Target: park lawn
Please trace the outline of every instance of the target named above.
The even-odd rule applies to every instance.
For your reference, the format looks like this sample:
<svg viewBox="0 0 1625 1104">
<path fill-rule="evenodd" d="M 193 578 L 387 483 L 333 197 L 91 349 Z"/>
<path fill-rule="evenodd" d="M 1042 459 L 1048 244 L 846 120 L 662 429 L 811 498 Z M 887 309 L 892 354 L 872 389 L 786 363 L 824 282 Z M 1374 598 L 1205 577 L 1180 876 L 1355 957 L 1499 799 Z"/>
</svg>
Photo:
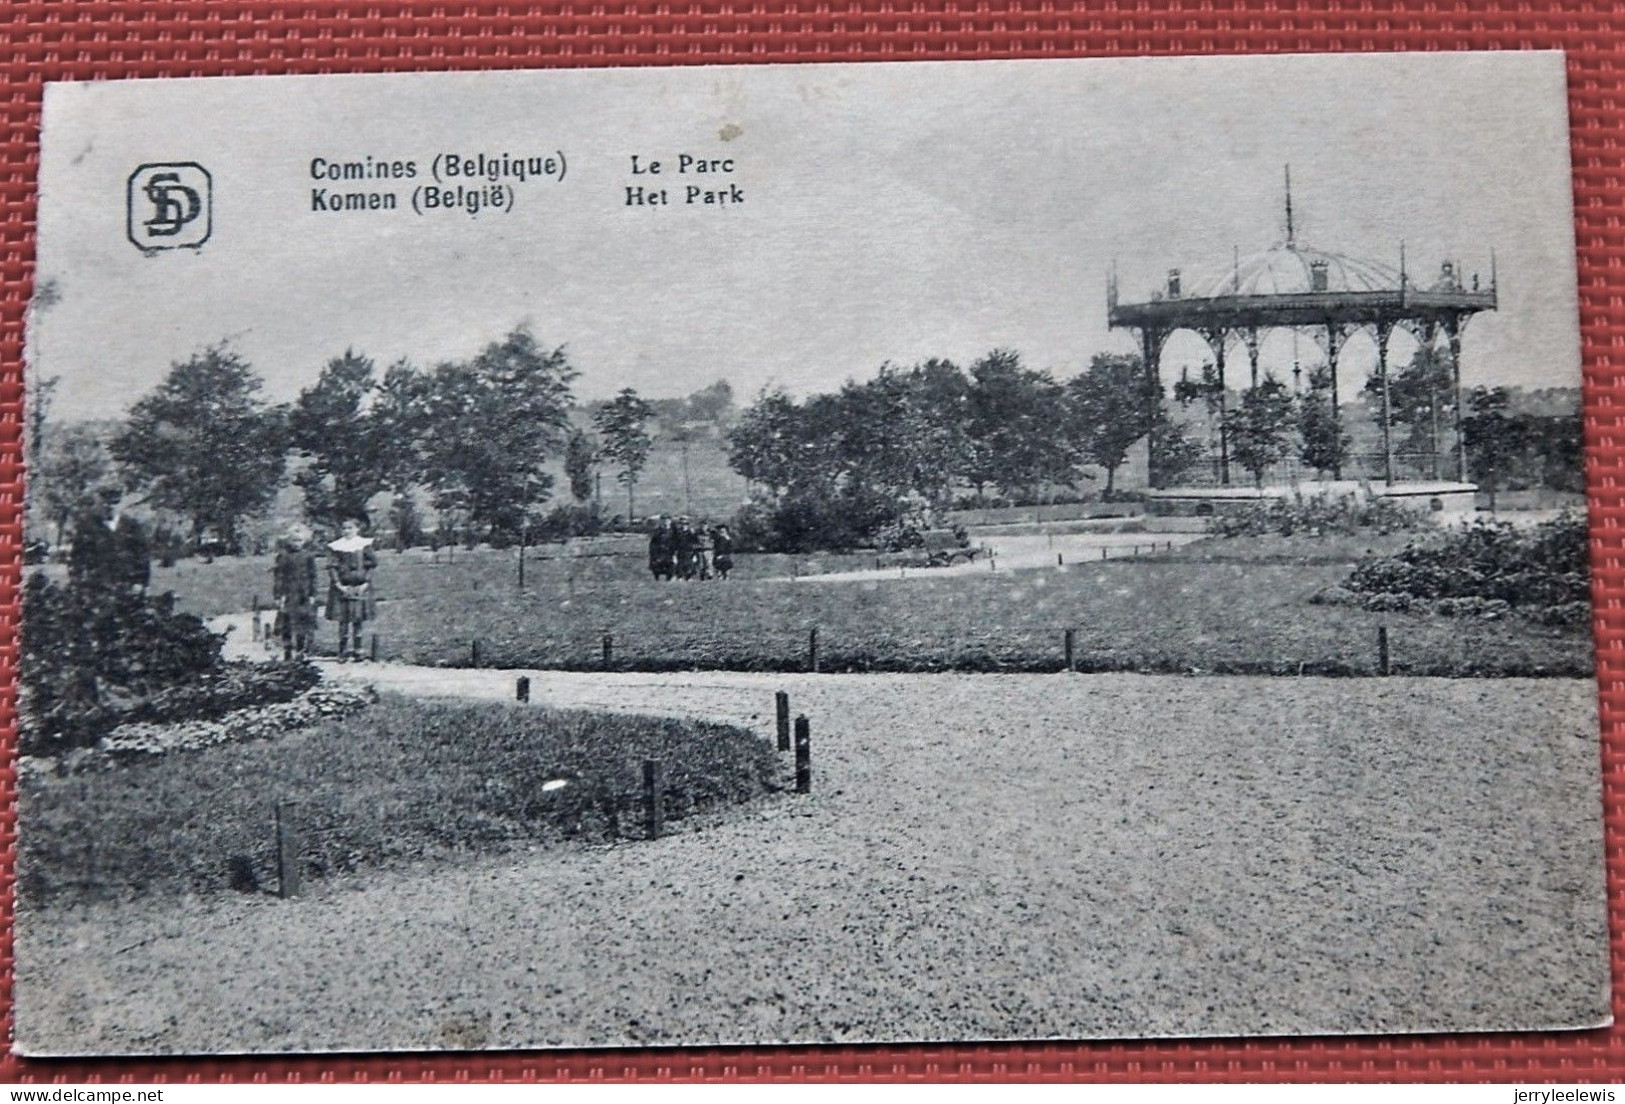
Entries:
<svg viewBox="0 0 1625 1104">
<path fill-rule="evenodd" d="M 375 584 L 380 601 L 414 600 L 427 595 L 466 595 L 490 589 L 501 591 L 517 587 L 518 549 L 472 549 L 382 551 Z M 168 568 L 153 565 L 151 588 L 154 592 L 175 592 L 178 608 L 205 618 L 250 610 L 257 597 L 262 609 L 271 606 L 272 556 L 217 557 L 213 562 L 187 558 Z M 642 555 L 572 555 L 570 546 L 548 543 L 526 550 L 526 583 L 540 586 L 600 583 L 649 578 Z M 735 579 L 756 579 L 815 574 L 874 567 L 874 552 L 796 555 L 743 554 L 736 558 Z M 621 543 L 641 547 L 643 538 L 634 536 Z M 63 570 L 39 569 L 62 576 Z"/>
<path fill-rule="evenodd" d="M 460 586 L 381 603 L 377 622 L 379 658 L 442 666 L 468 666 L 477 640 L 481 665 L 510 668 L 806 670 L 812 629 L 817 629 L 820 668 L 829 671 L 1049 671 L 1063 668 L 1065 629 L 1074 630 L 1074 663 L 1080 670 L 1279 674 L 1376 674 L 1378 626 L 1388 625 L 1394 673 L 1444 676 L 1587 675 L 1594 669 L 1589 632 L 1540 626 L 1519 618 L 1491 621 L 1380 613 L 1308 602 L 1313 593 L 1347 578 L 1352 561 L 1297 564 L 1204 560 L 1176 552 L 1066 568 L 933 576 L 921 571 L 897 580 L 798 582 L 739 579 L 724 583 L 653 583 L 627 561 L 619 578 L 571 578 L 556 570 L 533 572 L 524 593 L 509 585 Z M 606 633 L 611 639 L 607 666 L 602 652 Z"/>
<path fill-rule="evenodd" d="M 517 550 L 383 552 L 377 574 L 379 658 L 442 666 L 468 665 L 477 639 L 482 665 L 521 668 L 602 669 L 604 634 L 612 637 L 609 668 L 624 670 L 805 670 L 811 629 L 818 628 L 820 668 L 827 670 L 926 671 L 1049 671 L 1064 666 L 1064 630 L 1074 629 L 1074 663 L 1081 670 L 1286 674 L 1376 674 L 1378 625 L 1389 626 L 1393 672 L 1449 676 L 1589 676 L 1594 664 L 1589 631 L 1536 625 L 1519 617 L 1493 622 L 1310 604 L 1316 591 L 1343 582 L 1361 557 L 1393 553 L 1412 538 L 1405 533 L 1211 538 L 1142 557 L 1048 569 L 937 576 L 919 570 L 900 580 L 789 582 L 788 578 L 873 566 L 872 554 L 805 556 L 740 555 L 733 580 L 655 584 L 641 555 L 566 556 L 564 546 L 547 545 L 527 555 L 526 589 L 517 589 Z M 180 607 L 207 616 L 248 609 L 255 596 L 268 603 L 270 558 L 248 556 L 155 570 L 153 588 L 175 589 Z M 324 625 L 318 648 L 333 648 L 332 631 Z"/>
<path fill-rule="evenodd" d="M 350 717 L 290 733 L 276 740 L 243 742 L 124 763 L 110 770 L 62 776 L 30 772 L 21 782 L 22 817 L 27 824 L 18 873 L 25 906 L 142 895 L 256 890 L 276 885 L 273 809 L 278 802 L 293 801 L 306 876 L 380 867 L 436 856 L 641 836 L 642 763 L 652 757 L 664 765 L 665 814 L 672 821 L 747 800 L 777 789 L 780 767 L 768 743 L 742 728 L 705 722 L 487 703 L 444 703 L 385 696 L 376 706 Z M 568 784 L 545 792 L 542 784 L 559 778 Z"/>
</svg>

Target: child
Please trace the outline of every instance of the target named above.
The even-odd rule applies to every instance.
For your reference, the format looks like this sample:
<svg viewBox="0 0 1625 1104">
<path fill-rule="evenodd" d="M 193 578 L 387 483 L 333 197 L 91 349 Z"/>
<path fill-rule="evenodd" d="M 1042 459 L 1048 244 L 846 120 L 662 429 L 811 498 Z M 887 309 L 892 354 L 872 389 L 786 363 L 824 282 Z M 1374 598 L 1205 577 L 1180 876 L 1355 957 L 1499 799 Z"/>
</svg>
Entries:
<svg viewBox="0 0 1625 1104">
<path fill-rule="evenodd" d="M 726 580 L 734 564 L 733 558 L 734 544 L 729 528 L 726 524 L 717 524 L 712 533 L 713 556 L 712 561 L 717 578 Z"/>
<path fill-rule="evenodd" d="M 275 629 L 282 642 L 285 660 L 304 659 L 316 628 L 315 604 L 317 600 L 317 572 L 314 554 L 307 547 L 308 532 L 297 526 L 288 532 L 280 543 L 273 570 L 273 596 L 277 604 Z"/>
<path fill-rule="evenodd" d="M 340 661 L 362 659 L 361 646 L 362 626 L 375 615 L 375 603 L 371 585 L 372 574 L 378 563 L 372 539 L 361 535 L 364 519 L 351 517 L 343 520 L 341 537 L 328 545 L 329 555 L 328 570 L 330 583 L 325 614 L 327 620 L 337 622 L 339 630 L 338 657 Z"/>
</svg>

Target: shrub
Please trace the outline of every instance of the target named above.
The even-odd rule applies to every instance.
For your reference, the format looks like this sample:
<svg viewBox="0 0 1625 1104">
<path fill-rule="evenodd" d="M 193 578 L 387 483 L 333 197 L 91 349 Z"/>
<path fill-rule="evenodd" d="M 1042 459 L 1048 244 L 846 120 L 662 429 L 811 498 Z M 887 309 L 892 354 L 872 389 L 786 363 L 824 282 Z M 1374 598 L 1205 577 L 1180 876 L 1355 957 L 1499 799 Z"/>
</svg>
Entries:
<svg viewBox="0 0 1625 1104">
<path fill-rule="evenodd" d="M 734 539 L 736 552 L 759 553 L 775 551 L 777 544 L 777 536 L 773 523 L 773 507 L 771 503 L 758 498 L 754 498 L 739 508 L 730 521 L 730 532 Z"/>
<path fill-rule="evenodd" d="M 758 499 L 741 508 L 729 524 L 739 552 L 806 553 L 820 551 L 840 551 L 873 546 L 878 531 L 889 523 L 896 523 L 899 505 L 891 499 L 862 487 L 832 490 L 797 488 L 775 501 Z"/>
<path fill-rule="evenodd" d="M 1530 611 L 1533 618 L 1543 624 L 1566 627 L 1587 627 L 1592 623 L 1593 611 L 1590 601 L 1576 601 L 1543 607 Z"/>
<path fill-rule="evenodd" d="M 24 753 L 45 754 L 93 743 L 101 734 L 148 704 L 155 696 L 221 669 L 221 640 L 193 615 L 175 612 L 173 595 L 150 596 L 121 589 L 83 586 L 60 586 L 36 574 L 25 586 L 22 639 L 21 746 Z"/>
<path fill-rule="evenodd" d="M 602 515 L 591 504 L 563 504 L 549 511 L 532 530 L 532 538 L 537 541 L 564 540 L 575 537 L 587 537 L 599 535 L 605 527 Z"/>
<path fill-rule="evenodd" d="M 1417 601 L 1412 595 L 1401 592 L 1381 592 L 1369 596 L 1364 603 L 1366 608 L 1378 612 L 1402 612 L 1410 610 L 1417 605 Z"/>
<path fill-rule="evenodd" d="M 1364 604 L 1363 598 L 1359 595 L 1343 586 L 1333 585 L 1322 588 L 1311 596 L 1309 600 L 1312 604 L 1334 606 L 1359 606 Z"/>
<path fill-rule="evenodd" d="M 25 586 L 20 727 L 23 754 L 48 755 L 91 745 L 120 724 L 214 719 L 233 711 L 293 699 L 316 685 L 319 673 L 309 663 L 225 663 L 221 657 L 221 638 L 208 630 L 199 617 L 175 611 L 173 594 L 153 596 L 112 588 L 57 585 L 36 575 Z"/>
<path fill-rule="evenodd" d="M 882 525 L 874 535 L 875 544 L 878 549 L 889 552 L 898 552 L 921 547 L 925 544 L 924 532 L 917 526 L 906 520 Z"/>
<path fill-rule="evenodd" d="M 1430 608 L 1447 616 L 1497 616 L 1514 608 L 1534 610 L 1565 609 L 1564 613 L 1551 615 L 1551 624 L 1582 624 L 1589 620 L 1589 611 L 1582 618 L 1573 610 L 1589 607 L 1588 533 L 1583 515 L 1573 512 L 1532 528 L 1520 528 L 1505 522 L 1478 520 L 1415 542 L 1394 555 L 1366 560 L 1355 568 L 1345 586 L 1367 596 L 1366 608 L 1390 608 L 1393 594 L 1431 603 Z"/>
<path fill-rule="evenodd" d="M 1441 598 L 1432 603 L 1431 609 L 1436 614 L 1447 617 L 1495 619 L 1506 616 L 1512 610 L 1508 602 L 1495 598 L 1470 597 Z"/>
<path fill-rule="evenodd" d="M 774 514 L 773 525 L 778 541 L 777 551 L 801 553 L 824 550 L 839 551 L 870 544 L 877 529 L 895 514 L 895 503 L 859 488 L 845 493 L 831 494 L 805 489 L 787 495 L 778 505 Z"/>
<path fill-rule="evenodd" d="M 1370 497 L 1315 495 L 1260 500 L 1239 511 L 1215 517 L 1210 530 L 1220 537 L 1251 536 L 1273 534 L 1278 535 L 1375 532 L 1383 534 L 1416 530 L 1428 525 L 1423 514 L 1390 498 L 1375 496 Z"/>
</svg>

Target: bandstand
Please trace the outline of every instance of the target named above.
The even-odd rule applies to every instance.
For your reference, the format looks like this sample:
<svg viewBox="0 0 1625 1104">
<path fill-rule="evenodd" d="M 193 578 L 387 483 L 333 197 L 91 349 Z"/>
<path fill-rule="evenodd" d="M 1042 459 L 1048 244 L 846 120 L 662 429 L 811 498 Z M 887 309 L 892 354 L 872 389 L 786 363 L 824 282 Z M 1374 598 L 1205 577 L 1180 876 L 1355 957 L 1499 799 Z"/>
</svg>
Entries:
<svg viewBox="0 0 1625 1104">
<path fill-rule="evenodd" d="M 1284 329 L 1310 334 L 1322 348 L 1330 375 L 1331 416 L 1336 433 L 1342 425 L 1337 379 L 1339 358 L 1351 338 L 1364 332 L 1375 344 L 1379 382 L 1383 485 L 1397 491 L 1388 375 L 1390 340 L 1397 328 L 1407 330 L 1424 349 L 1435 349 L 1442 334 L 1447 344 L 1454 391 L 1454 467 L 1459 489 L 1470 492 L 1462 433 L 1461 352 L 1464 327 L 1473 314 L 1498 307 L 1493 255 L 1488 287 L 1480 288 L 1477 275 L 1464 287 L 1459 264 L 1442 263 L 1437 278 L 1423 287 L 1406 273 L 1403 245 L 1398 249 L 1399 268 L 1313 249 L 1295 240 L 1289 176 L 1285 238 L 1266 251 L 1248 256 L 1235 254 L 1224 275 L 1203 286 L 1185 288 L 1180 268 L 1170 269 L 1165 287 L 1143 302 L 1121 302 L 1114 270 L 1108 284 L 1108 325 L 1137 332 L 1145 368 L 1150 431 L 1148 443 L 1152 489 L 1160 489 L 1157 427 L 1162 421 L 1161 359 L 1166 341 L 1178 330 L 1192 331 L 1203 339 L 1211 353 L 1216 374 L 1220 426 L 1224 425 L 1227 354 L 1239 349 L 1247 355 L 1250 387 L 1258 386 L 1260 342 L 1271 329 Z M 1218 478 L 1222 487 L 1230 487 L 1229 456 L 1221 430 Z M 1334 481 L 1343 479 L 1340 461 L 1331 473 Z"/>
</svg>

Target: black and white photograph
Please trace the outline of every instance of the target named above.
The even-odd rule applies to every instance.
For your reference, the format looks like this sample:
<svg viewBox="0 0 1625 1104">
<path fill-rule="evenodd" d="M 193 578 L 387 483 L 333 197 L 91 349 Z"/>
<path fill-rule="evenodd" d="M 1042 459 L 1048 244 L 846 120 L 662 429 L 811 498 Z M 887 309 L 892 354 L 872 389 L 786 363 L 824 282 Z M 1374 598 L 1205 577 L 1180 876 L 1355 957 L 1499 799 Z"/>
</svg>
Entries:
<svg viewBox="0 0 1625 1104">
<path fill-rule="evenodd" d="M 1612 1022 L 1567 93 L 1561 53 L 1535 52 L 833 64 L 107 81 L 47 86 L 39 174 L 37 279 L 28 327 L 14 1045 L 32 1056 L 904 1043 L 1586 1030 Z"/>
</svg>

